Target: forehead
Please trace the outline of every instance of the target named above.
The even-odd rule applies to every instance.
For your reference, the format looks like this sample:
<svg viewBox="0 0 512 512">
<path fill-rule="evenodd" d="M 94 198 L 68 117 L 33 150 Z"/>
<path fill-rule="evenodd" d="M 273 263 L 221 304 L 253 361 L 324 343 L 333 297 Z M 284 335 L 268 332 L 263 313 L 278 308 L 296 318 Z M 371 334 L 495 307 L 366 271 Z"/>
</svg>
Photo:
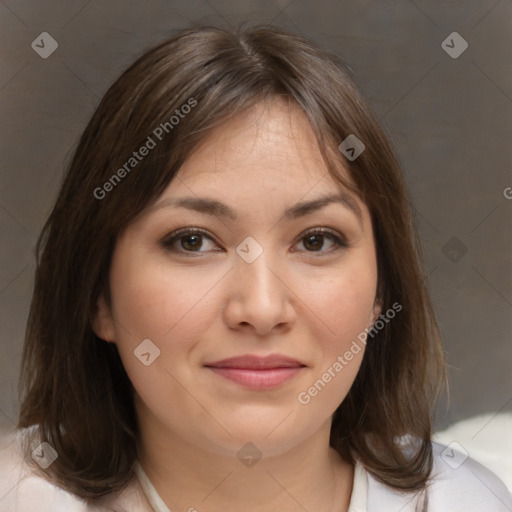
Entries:
<svg viewBox="0 0 512 512">
<path fill-rule="evenodd" d="M 336 210 L 342 219 L 351 214 L 364 231 L 371 231 L 371 221 L 368 209 L 363 200 L 333 175 L 323 157 L 305 113 L 296 104 L 282 100 L 260 103 L 220 124 L 203 138 L 202 142 L 196 147 L 160 196 L 142 211 L 139 217 L 142 226 L 151 219 L 169 219 L 175 211 L 191 211 L 246 227 L 251 223 L 251 230 L 274 226 L 279 219 L 293 222 L 333 204 L 340 204 L 345 208 Z M 340 163 L 335 173 L 341 175 L 344 182 L 352 182 L 346 168 Z"/>
<path fill-rule="evenodd" d="M 184 184 L 194 187 L 218 188 L 228 193 L 238 189 L 265 190 L 279 188 L 283 195 L 291 194 L 295 198 L 299 189 L 305 193 L 313 187 L 326 191 L 333 191 L 341 186 L 331 175 L 316 141 L 315 134 L 304 112 L 293 102 L 283 99 L 272 99 L 260 103 L 222 123 L 212 131 L 192 153 L 180 169 L 170 188 L 176 188 Z M 350 181 L 350 176 L 345 168 L 338 169 L 345 179 Z"/>
</svg>

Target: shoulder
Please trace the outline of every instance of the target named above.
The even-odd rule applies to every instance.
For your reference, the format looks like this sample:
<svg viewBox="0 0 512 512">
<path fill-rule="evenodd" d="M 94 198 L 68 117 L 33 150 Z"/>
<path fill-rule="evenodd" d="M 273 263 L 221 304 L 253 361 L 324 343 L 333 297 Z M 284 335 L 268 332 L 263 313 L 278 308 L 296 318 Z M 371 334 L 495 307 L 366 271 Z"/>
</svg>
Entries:
<svg viewBox="0 0 512 512">
<path fill-rule="evenodd" d="M 3 436 L 0 441 L 0 512 L 14 511 L 19 512 L 27 512 L 37 510 L 43 512 L 85 512 L 89 510 L 83 501 L 51 483 L 36 473 L 32 467 L 25 461 L 23 454 L 23 442 L 28 431 L 23 429 Z M 43 461 L 46 455 L 42 446 L 38 453 Z"/>
<path fill-rule="evenodd" d="M 30 429 L 21 429 L 15 432 L 0 437 L 0 512 L 97 512 L 105 510 L 120 512 L 131 509 L 134 504 L 139 506 L 135 509 L 141 512 L 148 510 L 144 502 L 144 497 L 135 482 L 118 495 L 110 495 L 95 505 L 87 504 L 84 500 L 52 483 L 44 477 L 44 468 L 38 473 L 25 459 L 22 446 L 27 439 Z M 38 457 L 43 461 L 42 466 L 50 462 L 52 454 L 48 452 L 48 448 L 35 444 L 33 457 Z"/>
<path fill-rule="evenodd" d="M 435 512 L 504 512 L 510 512 L 512 508 L 512 500 L 510 492 L 501 480 L 493 473 L 485 467 L 461 452 L 450 446 L 432 443 L 434 461 L 428 489 L 428 512 Z M 399 492 L 391 489 L 376 480 L 368 472 L 368 512 L 394 512 L 398 509 L 404 512 L 414 512 L 421 497 L 417 494 L 413 495 Z"/>
<path fill-rule="evenodd" d="M 431 494 L 431 507 L 434 512 L 448 510 L 455 512 L 459 510 L 464 512 L 485 510 L 489 512 L 504 512 L 512 510 L 512 500 L 510 492 L 502 481 L 492 472 L 484 466 L 471 458 L 467 452 L 460 451 L 451 445 L 446 446 L 442 444 L 433 443 L 434 465 L 432 473 Z"/>
</svg>

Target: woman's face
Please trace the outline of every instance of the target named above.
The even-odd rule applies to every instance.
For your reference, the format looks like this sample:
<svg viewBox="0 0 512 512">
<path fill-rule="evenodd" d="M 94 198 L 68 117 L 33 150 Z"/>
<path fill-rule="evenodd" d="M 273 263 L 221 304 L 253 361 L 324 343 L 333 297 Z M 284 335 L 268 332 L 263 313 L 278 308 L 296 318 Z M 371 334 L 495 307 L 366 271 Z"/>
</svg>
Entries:
<svg viewBox="0 0 512 512">
<path fill-rule="evenodd" d="M 207 450 L 231 455 L 250 441 L 264 454 L 278 454 L 322 431 L 328 435 L 332 414 L 346 395 L 358 371 L 365 348 L 357 338 L 381 312 L 376 303 L 377 267 L 370 215 L 366 206 L 331 177 L 316 145 L 314 135 L 303 113 L 295 106 L 279 100 L 256 107 L 219 127 L 190 157 L 159 199 L 120 235 L 114 252 L 110 274 L 112 310 L 100 299 L 94 329 L 99 336 L 116 343 L 123 363 L 136 390 L 135 405 L 141 426 Z M 214 364 L 225 359 L 250 355 L 258 357 L 281 355 L 288 361 L 268 361 L 266 369 L 248 369 L 248 360 Z M 191 233 L 175 233 L 187 227 Z M 322 200 L 337 195 L 341 200 Z"/>
</svg>

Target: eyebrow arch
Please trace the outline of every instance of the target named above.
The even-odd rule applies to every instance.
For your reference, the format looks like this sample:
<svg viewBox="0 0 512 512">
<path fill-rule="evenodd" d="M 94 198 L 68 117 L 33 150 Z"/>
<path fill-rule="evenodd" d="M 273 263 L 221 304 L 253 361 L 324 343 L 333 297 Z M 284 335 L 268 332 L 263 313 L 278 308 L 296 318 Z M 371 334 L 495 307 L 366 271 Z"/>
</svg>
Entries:
<svg viewBox="0 0 512 512">
<path fill-rule="evenodd" d="M 152 211 L 171 206 L 176 207 L 182 207 L 202 213 L 214 216 L 228 218 L 234 221 L 238 218 L 236 213 L 230 207 L 223 203 L 214 199 L 206 197 L 183 197 L 179 198 L 168 198 L 163 200 L 150 209 Z M 323 208 L 330 204 L 340 204 L 352 212 L 362 224 L 362 213 L 360 208 L 356 201 L 351 197 L 341 191 L 340 193 L 321 197 L 310 201 L 299 202 L 286 210 L 283 217 L 286 220 L 293 220 L 307 215 Z"/>
</svg>

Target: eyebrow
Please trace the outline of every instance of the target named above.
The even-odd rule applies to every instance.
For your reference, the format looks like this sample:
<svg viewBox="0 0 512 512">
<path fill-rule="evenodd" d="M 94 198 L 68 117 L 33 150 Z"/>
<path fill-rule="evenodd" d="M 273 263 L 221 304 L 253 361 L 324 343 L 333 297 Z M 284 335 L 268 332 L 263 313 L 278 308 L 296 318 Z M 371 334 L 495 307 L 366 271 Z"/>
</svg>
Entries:
<svg viewBox="0 0 512 512">
<path fill-rule="evenodd" d="M 206 197 L 181 197 L 179 198 L 167 198 L 156 204 L 150 211 L 154 211 L 166 207 L 181 207 L 213 216 L 227 218 L 235 221 L 238 217 L 235 211 L 225 204 L 217 200 Z M 299 202 L 286 210 L 283 216 L 284 220 L 293 220 L 307 215 L 324 208 L 331 204 L 340 204 L 353 213 L 362 224 L 362 214 L 361 209 L 355 200 L 347 194 L 340 192 L 340 193 L 331 195 L 323 196 L 310 201 Z"/>
</svg>

